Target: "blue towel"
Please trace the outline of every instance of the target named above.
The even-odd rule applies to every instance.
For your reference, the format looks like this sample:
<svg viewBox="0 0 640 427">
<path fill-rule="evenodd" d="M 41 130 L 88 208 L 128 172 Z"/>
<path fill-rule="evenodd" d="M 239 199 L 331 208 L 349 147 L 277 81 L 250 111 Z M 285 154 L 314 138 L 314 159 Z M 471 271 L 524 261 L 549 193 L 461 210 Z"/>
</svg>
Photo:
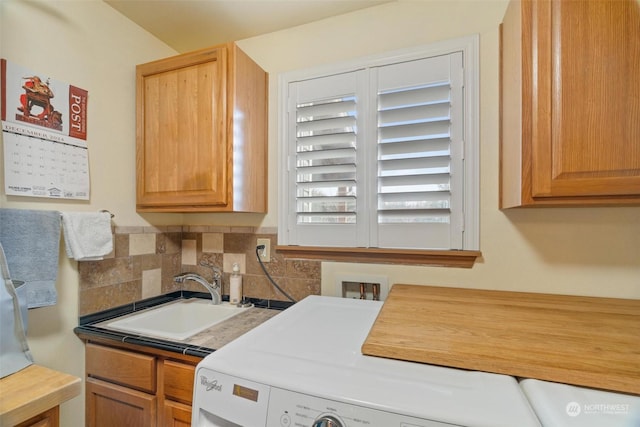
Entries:
<svg viewBox="0 0 640 427">
<path fill-rule="evenodd" d="M 0 242 L 4 248 L 10 274 L 13 279 L 25 282 L 28 308 L 33 308 L 57 304 L 57 295 L 55 284 L 57 278 L 61 225 L 60 212 L 56 211 L 9 209 L 0 209 Z"/>
</svg>

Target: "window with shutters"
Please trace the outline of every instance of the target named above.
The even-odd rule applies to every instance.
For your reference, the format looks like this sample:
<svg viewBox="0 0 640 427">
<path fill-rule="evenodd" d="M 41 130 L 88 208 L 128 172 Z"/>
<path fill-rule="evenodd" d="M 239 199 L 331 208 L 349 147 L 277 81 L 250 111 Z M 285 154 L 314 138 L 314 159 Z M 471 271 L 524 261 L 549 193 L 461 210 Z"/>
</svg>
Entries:
<svg viewBox="0 0 640 427">
<path fill-rule="evenodd" d="M 282 97 L 281 163 L 279 233 L 279 244 L 286 245 L 376 248 L 478 250 L 478 105 L 477 37 L 472 37 L 407 51 L 398 52 L 325 68 L 291 73 L 281 77 Z"/>
</svg>

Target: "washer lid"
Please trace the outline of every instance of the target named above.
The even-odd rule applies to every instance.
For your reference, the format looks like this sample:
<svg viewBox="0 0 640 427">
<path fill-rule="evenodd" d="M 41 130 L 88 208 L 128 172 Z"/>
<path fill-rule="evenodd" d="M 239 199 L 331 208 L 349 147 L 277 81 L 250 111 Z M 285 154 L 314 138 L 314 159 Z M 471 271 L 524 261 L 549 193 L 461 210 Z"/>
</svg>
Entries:
<svg viewBox="0 0 640 427">
<path fill-rule="evenodd" d="M 532 379 L 525 379 L 519 383 L 544 426 L 563 427 L 640 427 L 640 397 L 630 395 L 604 391 Z"/>
<path fill-rule="evenodd" d="M 206 357 L 201 364 L 212 370 L 268 385 L 319 397 L 390 412 L 463 426 L 512 427 L 524 427 L 540 425 L 514 377 L 368 356 L 361 354 L 361 347 L 381 307 L 381 302 L 330 297 L 310 296 Z"/>
</svg>

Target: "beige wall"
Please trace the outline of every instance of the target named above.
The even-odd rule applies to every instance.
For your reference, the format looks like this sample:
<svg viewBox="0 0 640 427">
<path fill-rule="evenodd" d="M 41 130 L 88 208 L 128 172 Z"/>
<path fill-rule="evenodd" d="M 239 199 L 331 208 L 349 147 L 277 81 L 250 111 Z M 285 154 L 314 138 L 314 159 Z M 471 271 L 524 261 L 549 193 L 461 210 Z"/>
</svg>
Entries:
<svg viewBox="0 0 640 427">
<path fill-rule="evenodd" d="M 269 180 L 270 201 L 269 212 L 263 223 L 268 226 L 277 225 L 277 122 L 278 73 L 427 43 L 476 33 L 480 35 L 481 238 L 480 244 L 483 256 L 472 269 L 460 269 L 331 263 L 323 263 L 322 278 L 323 293 L 334 293 L 336 276 L 343 274 L 383 274 L 389 278 L 389 283 L 409 283 L 630 298 L 640 298 L 640 208 L 581 208 L 498 211 L 498 28 L 507 5 L 507 1 L 461 1 L 401 0 L 393 3 L 283 31 L 242 41 L 241 46 L 271 74 Z"/>
<path fill-rule="evenodd" d="M 243 41 L 239 44 L 270 73 L 269 190 L 269 211 L 268 215 L 135 214 L 135 144 L 134 65 L 176 53 L 98 0 L 81 1 L 35 2 L 1 0 L 1 57 L 89 90 L 88 136 L 92 191 L 91 202 L 50 202 L 40 199 L 0 196 L 2 207 L 37 209 L 78 210 L 108 209 L 115 214 L 114 224 L 122 226 L 183 224 L 277 226 L 277 117 L 278 73 L 476 33 L 480 34 L 481 78 L 481 249 L 484 257 L 471 269 L 456 269 L 323 263 L 323 292 L 332 293 L 336 274 L 387 274 L 390 283 L 411 283 L 636 298 L 640 298 L 640 208 L 539 209 L 502 212 L 498 210 L 498 26 L 506 7 L 506 1 L 401 1 Z M 37 362 L 82 377 L 84 370 L 83 347 L 71 330 L 77 325 L 78 303 L 78 264 L 62 255 L 58 280 L 59 302 L 56 306 L 29 311 L 29 341 Z M 75 399 L 62 407 L 63 426 L 82 425 L 84 398 Z"/>
<path fill-rule="evenodd" d="M 134 174 L 135 168 L 135 64 L 175 54 L 173 50 L 124 18 L 101 1 L 51 1 L 41 2 L 2 0 L 0 4 L 0 24 L 1 56 L 34 71 L 88 90 L 88 137 L 91 183 L 91 201 L 57 201 L 20 197 L 8 197 L 1 191 L 0 206 L 9 208 L 95 211 L 101 209 L 108 209 L 117 215 L 116 222 L 131 225 L 146 225 L 147 221 L 135 214 Z M 54 306 L 30 310 L 28 340 L 36 363 L 81 377 L 84 377 L 84 347 L 72 330 L 78 323 L 78 277 L 77 262 L 69 260 L 61 251 L 60 266 L 57 283 L 58 303 Z M 64 404 L 61 409 L 61 426 L 84 426 L 84 399 L 83 395 Z M 0 184 L 4 190 L 4 173 L 0 173 Z M 175 218 L 165 218 L 169 222 L 176 223 Z"/>
</svg>

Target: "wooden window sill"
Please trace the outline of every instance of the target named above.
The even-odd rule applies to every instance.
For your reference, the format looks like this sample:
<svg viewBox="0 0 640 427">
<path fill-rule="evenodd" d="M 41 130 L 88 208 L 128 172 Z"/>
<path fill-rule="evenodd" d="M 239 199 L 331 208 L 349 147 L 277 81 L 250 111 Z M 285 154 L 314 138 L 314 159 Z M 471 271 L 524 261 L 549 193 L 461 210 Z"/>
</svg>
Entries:
<svg viewBox="0 0 640 427">
<path fill-rule="evenodd" d="M 420 250 L 398 249 L 370 248 L 311 247 L 306 246 L 276 246 L 276 251 L 286 258 L 317 259 L 329 261 L 336 261 L 360 263 L 377 263 L 411 265 L 422 265 L 446 267 L 472 268 L 477 258 L 482 256 L 481 251 L 455 250 Z"/>
</svg>

